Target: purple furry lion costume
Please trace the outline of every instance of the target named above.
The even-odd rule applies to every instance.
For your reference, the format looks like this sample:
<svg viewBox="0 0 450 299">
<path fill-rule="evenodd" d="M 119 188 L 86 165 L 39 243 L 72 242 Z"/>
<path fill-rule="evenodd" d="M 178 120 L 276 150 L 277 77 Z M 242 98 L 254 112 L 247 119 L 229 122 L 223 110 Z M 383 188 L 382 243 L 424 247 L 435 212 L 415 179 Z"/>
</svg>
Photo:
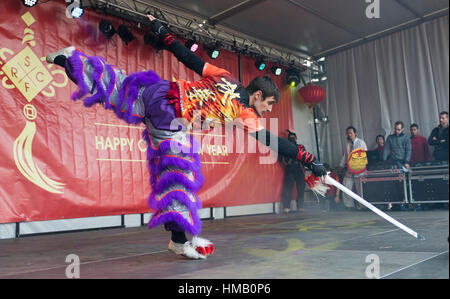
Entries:
<svg viewBox="0 0 450 299">
<path fill-rule="evenodd" d="M 203 183 L 197 145 L 192 138 L 186 138 L 185 121 L 191 122 L 199 118 L 205 121 L 212 118 L 222 124 L 231 119 L 238 121 L 249 134 L 273 150 L 292 159 L 296 159 L 311 169 L 315 176 L 323 176 L 327 173 L 323 165 L 302 147 L 271 134 L 259 122 L 259 117 L 271 110 L 273 105 L 280 100 L 280 93 L 272 79 L 267 76 L 254 78 L 246 88 L 226 70 L 205 62 L 179 42 L 163 24 L 149 14 L 150 28 L 167 50 L 171 51 L 178 60 L 202 77 L 202 80 L 192 82 L 181 79 L 173 83 L 161 79 L 152 71 L 135 73 L 127 76 L 119 68 L 107 64 L 101 57 L 88 57 L 73 47 L 66 48 L 47 55 L 46 61 L 66 68 L 67 75 L 78 85 L 79 90 L 71 97 L 76 100 L 84 97 L 84 105 L 89 107 L 96 103 L 102 103 L 106 109 L 112 109 L 118 117 L 129 123 L 144 123 L 147 128 L 142 135 L 149 145 L 147 154 L 152 192 L 148 199 L 149 206 L 156 211 L 149 223 L 150 228 L 164 223 L 165 228 L 173 233 L 168 248 L 171 252 L 195 259 L 204 259 L 214 251 L 213 243 L 197 236 L 201 230 L 201 223 L 197 211 L 202 206 L 197 194 Z M 188 232 L 194 236 L 190 243 L 184 233 Z M 198 117 L 195 112 L 201 110 Z M 276 142 L 270 142 L 275 138 Z"/>
<path fill-rule="evenodd" d="M 84 98 L 84 106 L 89 107 L 96 103 L 102 103 L 106 109 L 112 109 L 119 118 L 131 124 L 144 122 L 147 128 L 142 134 L 148 145 L 147 155 L 152 191 L 148 199 L 149 208 L 156 210 L 148 225 L 152 228 L 161 224 L 165 225 L 166 230 L 186 232 L 196 236 L 201 232 L 201 222 L 197 212 L 201 207 L 201 202 L 196 194 L 203 184 L 204 179 L 201 173 L 201 163 L 196 148 L 198 148 L 192 137 L 188 138 L 180 123 L 177 123 L 177 114 L 166 97 L 171 88 L 170 82 L 160 79 L 158 75 L 152 71 L 135 73 L 127 76 L 117 67 L 107 64 L 102 57 L 88 56 L 76 49 L 66 61 L 65 66 L 67 74 L 77 85 L 79 90 L 72 95 L 73 100 Z"/>
</svg>

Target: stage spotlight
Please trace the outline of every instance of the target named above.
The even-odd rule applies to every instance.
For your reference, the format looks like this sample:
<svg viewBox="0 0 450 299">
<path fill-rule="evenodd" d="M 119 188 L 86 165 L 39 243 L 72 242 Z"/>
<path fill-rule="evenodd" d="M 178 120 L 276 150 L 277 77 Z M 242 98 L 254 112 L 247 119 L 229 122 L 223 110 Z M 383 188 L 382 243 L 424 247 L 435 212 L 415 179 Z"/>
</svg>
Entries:
<svg viewBox="0 0 450 299">
<path fill-rule="evenodd" d="M 118 34 L 124 43 L 127 45 L 133 40 L 135 39 L 135 38 L 129 28 L 125 25 L 120 25 L 118 28 Z"/>
<path fill-rule="evenodd" d="M 218 58 L 219 54 L 220 56 L 220 51 L 217 49 L 213 49 L 207 53 L 209 54 L 211 58 L 215 59 Z"/>
<path fill-rule="evenodd" d="M 39 0 L 22 0 L 22 2 L 25 6 L 30 7 L 32 7 L 36 5 L 38 1 Z"/>
<path fill-rule="evenodd" d="M 84 13 L 84 9 L 80 7 L 76 7 L 71 10 L 71 14 L 73 18 L 80 18 Z"/>
<path fill-rule="evenodd" d="M 153 46 L 157 44 L 158 39 L 154 34 L 150 33 L 146 33 L 144 36 L 144 43 L 147 45 Z"/>
<path fill-rule="evenodd" d="M 208 54 L 212 59 L 217 59 L 219 57 L 220 53 L 219 46 L 220 48 L 220 43 L 218 42 L 214 43 L 216 44 L 210 45 L 205 47 Z"/>
<path fill-rule="evenodd" d="M 324 74 L 326 73 L 326 61 L 324 57 L 317 60 L 317 62 L 318 72 Z"/>
<path fill-rule="evenodd" d="M 300 74 L 299 70 L 291 67 L 286 71 L 286 76 L 287 84 L 288 84 L 292 87 L 296 87 L 300 82 Z"/>
<path fill-rule="evenodd" d="M 327 80 L 327 77 L 325 73 L 313 73 L 311 76 L 311 82 L 317 83 L 318 82 L 323 82 Z"/>
<path fill-rule="evenodd" d="M 152 33 L 149 32 L 144 35 L 144 43 L 151 46 L 158 52 L 162 49 L 164 49 L 164 44 L 160 41 L 158 37 Z"/>
<path fill-rule="evenodd" d="M 255 63 L 255 67 L 260 71 L 263 71 L 265 69 L 266 65 L 266 64 L 262 59 L 258 59 Z"/>
<path fill-rule="evenodd" d="M 281 66 L 272 66 L 271 70 L 274 75 L 279 76 L 281 75 L 282 71 L 282 70 Z"/>
<path fill-rule="evenodd" d="M 73 18 L 79 18 L 84 14 L 84 10 L 82 7 L 81 0 L 73 1 L 75 0 L 65 0 L 65 1 L 67 4 L 67 12 L 65 13 L 70 13 L 70 16 Z"/>
<path fill-rule="evenodd" d="M 115 29 L 111 22 L 108 20 L 102 20 L 99 24 L 99 30 L 109 39 L 116 33 Z"/>
<path fill-rule="evenodd" d="M 199 46 L 196 42 L 195 38 L 190 38 L 192 39 L 187 40 L 185 44 L 185 46 L 193 52 L 197 51 L 197 50 Z"/>
</svg>

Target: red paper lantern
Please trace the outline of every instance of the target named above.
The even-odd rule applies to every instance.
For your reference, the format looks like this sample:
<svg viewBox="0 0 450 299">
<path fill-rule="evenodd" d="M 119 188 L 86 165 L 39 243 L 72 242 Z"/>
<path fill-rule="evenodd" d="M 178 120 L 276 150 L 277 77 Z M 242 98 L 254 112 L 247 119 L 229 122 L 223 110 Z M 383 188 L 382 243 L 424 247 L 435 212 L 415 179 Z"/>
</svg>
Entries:
<svg viewBox="0 0 450 299">
<path fill-rule="evenodd" d="M 309 106 L 313 106 L 317 104 L 318 104 L 324 100 L 326 96 L 325 91 L 321 86 L 315 85 L 311 83 L 308 83 L 307 85 L 299 89 L 299 93 L 305 104 Z"/>
</svg>

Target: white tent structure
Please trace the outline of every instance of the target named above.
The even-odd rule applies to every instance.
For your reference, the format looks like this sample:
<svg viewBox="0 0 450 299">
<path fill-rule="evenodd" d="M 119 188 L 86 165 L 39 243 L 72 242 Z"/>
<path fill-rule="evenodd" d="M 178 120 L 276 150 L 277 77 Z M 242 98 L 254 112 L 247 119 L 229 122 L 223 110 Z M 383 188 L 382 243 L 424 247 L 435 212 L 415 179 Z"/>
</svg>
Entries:
<svg viewBox="0 0 450 299">
<path fill-rule="evenodd" d="M 357 126 L 361 137 L 365 139 L 369 147 L 373 146 L 376 134 L 389 134 L 393 123 L 400 119 L 407 125 L 414 122 L 419 124 L 423 135 L 427 135 L 438 122 L 438 112 L 449 108 L 449 61 L 448 0 L 222 0 L 82 0 L 82 6 L 145 24 L 145 15 L 149 12 L 164 20 L 173 30 L 197 36 L 202 40 L 219 40 L 230 49 L 246 50 L 250 54 L 259 54 L 272 61 L 301 67 L 326 56 L 327 80 L 321 83 L 327 91 L 327 99 L 317 107 L 321 114 L 328 116 L 328 122 L 319 123 L 317 137 L 315 133 L 313 117 L 307 107 L 294 100 L 293 105 L 294 126 L 300 140 L 309 150 L 317 155 L 316 139 L 321 160 L 335 166 L 340 159 L 345 138 L 344 129 L 349 125 Z M 20 224 L 0 224 L 0 239 L 29 234 L 79 229 L 121 226 L 138 226 L 147 221 L 150 215 L 119 215 L 84 219 L 57 220 Z M 225 213 L 229 216 L 272 212 L 276 206 L 264 205 L 223 208 L 203 209 L 201 217 L 223 218 Z M 305 67 L 305 76 L 308 80 L 308 71 Z"/>
</svg>

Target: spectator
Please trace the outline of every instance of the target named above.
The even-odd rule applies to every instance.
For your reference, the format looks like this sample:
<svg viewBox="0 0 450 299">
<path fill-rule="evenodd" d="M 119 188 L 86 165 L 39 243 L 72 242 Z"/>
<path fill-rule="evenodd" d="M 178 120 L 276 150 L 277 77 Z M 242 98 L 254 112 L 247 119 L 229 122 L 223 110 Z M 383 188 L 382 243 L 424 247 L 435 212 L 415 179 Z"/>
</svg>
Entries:
<svg viewBox="0 0 450 299">
<path fill-rule="evenodd" d="M 381 152 L 384 148 L 385 144 L 385 139 L 383 135 L 377 135 L 376 138 L 377 147 L 373 150 L 381 150 Z"/>
<path fill-rule="evenodd" d="M 431 134 L 428 140 L 429 145 L 434 146 L 433 158 L 437 161 L 449 161 L 449 116 L 448 112 L 444 111 L 439 114 L 440 125 L 432 130 Z"/>
<path fill-rule="evenodd" d="M 426 138 L 420 135 L 419 134 L 419 128 L 417 124 L 413 123 L 410 127 L 411 138 L 411 145 L 412 151 L 411 155 L 410 164 L 427 162 L 431 160 L 429 148 L 429 146 Z"/>
<path fill-rule="evenodd" d="M 349 126 L 346 130 L 347 142 L 344 149 L 344 153 L 340 163 L 340 170 L 343 170 L 345 166 L 350 153 L 354 150 L 359 148 L 367 151 L 367 146 L 365 142 L 361 139 L 356 137 L 357 131 L 353 126 Z M 343 181 L 343 185 L 352 190 L 354 185 L 357 195 L 361 195 L 361 187 L 359 179 L 362 174 L 352 174 L 347 168 Z M 350 209 L 354 209 L 355 205 L 354 201 L 351 197 L 346 194 L 343 194 L 343 203 L 346 208 Z"/>
<path fill-rule="evenodd" d="M 409 162 L 411 158 L 411 141 L 409 137 L 404 134 L 404 125 L 402 121 L 397 121 L 394 125 L 395 133 L 388 136 L 384 149 L 383 154 L 383 160 L 386 161 L 389 154 L 391 163 L 399 167 L 399 168 L 403 167 L 410 168 Z"/>
<path fill-rule="evenodd" d="M 282 193 L 283 211 L 285 213 L 290 213 L 290 206 L 292 198 L 292 194 L 295 182 L 297 189 L 296 203 L 298 211 L 303 211 L 304 194 L 305 184 L 305 178 L 304 173 L 298 160 L 295 160 L 281 155 L 281 160 L 285 167 L 285 176 L 284 176 Z M 295 133 L 288 130 L 288 140 L 294 144 L 298 146 L 297 141 L 297 137 Z"/>
<path fill-rule="evenodd" d="M 378 153 L 378 161 L 382 161 L 383 156 L 383 152 L 385 145 L 385 137 L 382 135 L 377 135 L 376 138 L 377 147 L 372 150 Z"/>
</svg>

